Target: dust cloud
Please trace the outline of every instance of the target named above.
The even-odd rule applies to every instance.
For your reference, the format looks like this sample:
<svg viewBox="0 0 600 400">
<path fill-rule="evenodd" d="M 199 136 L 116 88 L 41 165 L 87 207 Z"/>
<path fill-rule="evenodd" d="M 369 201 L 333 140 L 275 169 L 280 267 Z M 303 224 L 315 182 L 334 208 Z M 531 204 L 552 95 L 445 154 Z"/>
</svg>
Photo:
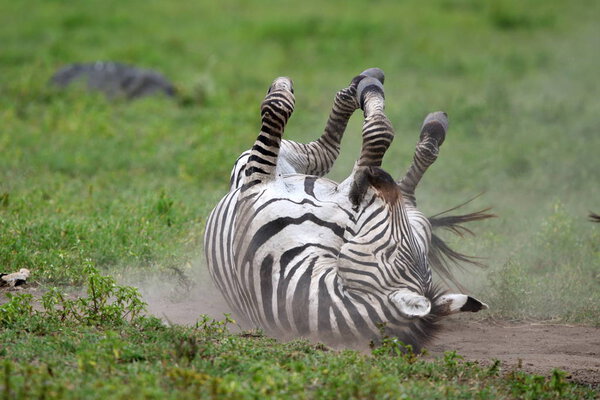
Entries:
<svg viewBox="0 0 600 400">
<path fill-rule="evenodd" d="M 156 316 L 171 325 L 193 325 L 199 320 L 201 315 L 205 314 L 214 319 L 219 320 L 224 319 L 224 314 L 233 314 L 222 295 L 213 283 L 204 264 L 200 261 L 194 261 L 181 267 L 173 267 L 164 271 L 141 276 L 137 275 L 124 278 L 124 283 L 138 288 L 144 300 L 147 304 L 147 313 Z"/>
</svg>

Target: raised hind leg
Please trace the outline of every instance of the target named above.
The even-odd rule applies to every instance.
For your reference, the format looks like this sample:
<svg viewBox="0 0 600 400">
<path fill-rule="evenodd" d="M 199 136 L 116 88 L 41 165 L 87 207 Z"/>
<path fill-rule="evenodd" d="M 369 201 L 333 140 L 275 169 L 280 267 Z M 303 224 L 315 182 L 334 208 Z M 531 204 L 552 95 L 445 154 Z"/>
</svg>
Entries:
<svg viewBox="0 0 600 400">
<path fill-rule="evenodd" d="M 433 112 L 426 117 L 423 123 L 419 140 L 416 147 L 412 163 L 404 177 L 399 182 L 400 189 L 405 199 L 409 201 L 414 206 L 416 206 L 415 189 L 422 178 L 426 170 L 434 163 L 438 156 L 439 148 L 443 144 L 448 126 L 448 121 L 447 114 L 443 112 Z"/>
<path fill-rule="evenodd" d="M 266 96 L 261 105 L 261 117 L 262 123 L 260 133 L 253 146 L 250 152 L 244 173 L 245 174 L 244 185 L 249 186 L 271 180 L 276 177 L 276 170 L 283 132 L 287 122 L 294 110 L 295 100 L 292 82 L 289 78 L 281 77 L 275 80 L 270 87 Z"/>
</svg>

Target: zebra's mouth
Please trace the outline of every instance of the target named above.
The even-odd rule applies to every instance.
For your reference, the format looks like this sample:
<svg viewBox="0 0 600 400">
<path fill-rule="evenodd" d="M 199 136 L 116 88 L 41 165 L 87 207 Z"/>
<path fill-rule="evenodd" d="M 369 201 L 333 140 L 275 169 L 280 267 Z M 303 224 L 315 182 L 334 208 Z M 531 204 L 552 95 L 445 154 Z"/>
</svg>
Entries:
<svg viewBox="0 0 600 400">
<path fill-rule="evenodd" d="M 448 315 L 460 312 L 476 312 L 488 309 L 489 306 L 475 298 L 464 294 L 445 294 L 437 299 L 436 302 L 440 315 Z"/>
</svg>

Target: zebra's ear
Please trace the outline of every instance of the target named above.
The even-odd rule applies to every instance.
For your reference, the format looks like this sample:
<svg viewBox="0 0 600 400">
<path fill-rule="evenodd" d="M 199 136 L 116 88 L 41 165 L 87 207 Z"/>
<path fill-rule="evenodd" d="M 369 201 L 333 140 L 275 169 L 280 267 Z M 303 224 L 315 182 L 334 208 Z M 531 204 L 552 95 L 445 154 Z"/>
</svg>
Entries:
<svg viewBox="0 0 600 400">
<path fill-rule="evenodd" d="M 488 305 L 470 296 L 462 294 L 447 294 L 441 296 L 435 301 L 435 305 L 438 309 L 437 313 L 442 316 L 462 312 L 479 312 L 477 311 L 488 309 Z"/>
<path fill-rule="evenodd" d="M 402 289 L 394 292 L 389 296 L 391 300 L 398 308 L 401 313 L 406 317 L 410 318 L 419 317 L 423 317 L 430 313 L 431 309 L 431 303 L 427 298 L 416 293 L 408 289 Z"/>
</svg>

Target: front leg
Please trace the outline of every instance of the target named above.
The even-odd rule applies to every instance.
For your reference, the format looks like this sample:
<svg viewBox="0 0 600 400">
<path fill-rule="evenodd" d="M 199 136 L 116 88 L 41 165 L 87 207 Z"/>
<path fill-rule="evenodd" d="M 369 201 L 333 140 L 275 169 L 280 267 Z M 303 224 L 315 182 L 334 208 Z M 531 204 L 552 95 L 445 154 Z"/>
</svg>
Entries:
<svg viewBox="0 0 600 400">
<path fill-rule="evenodd" d="M 296 173 L 320 176 L 324 176 L 332 167 L 339 154 L 341 140 L 351 116 L 359 106 L 359 101 L 357 97 L 357 86 L 366 76 L 375 79 L 383 84 L 385 78 L 383 71 L 377 68 L 371 68 L 364 71 L 353 79 L 348 87 L 341 90 L 337 93 L 324 131 L 321 137 L 315 141 L 305 144 L 289 140 L 281 140 L 278 156 L 279 161 L 277 167 L 278 173 L 282 175 Z M 236 189 L 244 183 L 251 150 L 246 150 L 236 161 L 230 174 L 230 190 Z"/>
<path fill-rule="evenodd" d="M 438 156 L 439 148 L 443 144 L 448 127 L 448 118 L 446 113 L 442 112 L 436 112 L 428 114 L 423 123 L 419 140 L 416 147 L 412 163 L 404 177 L 399 181 L 400 189 L 405 198 L 414 206 L 416 206 L 415 189 L 422 178 L 426 170 L 434 163 Z"/>
</svg>

